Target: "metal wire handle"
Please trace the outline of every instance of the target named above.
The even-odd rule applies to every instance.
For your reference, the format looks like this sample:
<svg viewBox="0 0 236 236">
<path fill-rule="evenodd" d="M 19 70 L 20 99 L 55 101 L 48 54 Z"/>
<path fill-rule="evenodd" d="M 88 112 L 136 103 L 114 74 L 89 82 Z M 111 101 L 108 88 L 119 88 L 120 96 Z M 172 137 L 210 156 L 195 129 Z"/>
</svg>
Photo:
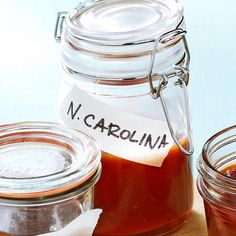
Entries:
<svg viewBox="0 0 236 236">
<path fill-rule="evenodd" d="M 189 72 L 188 67 L 189 69 L 190 56 L 187 43 L 185 36 L 186 31 L 179 28 L 174 30 L 166 33 L 160 37 L 155 40 L 153 50 L 151 56 L 148 73 L 148 77 L 150 88 L 150 93 L 153 99 L 160 99 L 169 129 L 171 135 L 175 143 L 182 152 L 186 155 L 192 155 L 194 150 L 191 136 L 190 119 L 188 100 L 187 86 L 189 81 Z M 185 104 L 185 109 L 187 124 L 187 132 L 189 148 L 188 150 L 184 147 L 181 144 L 177 138 L 174 132 L 173 127 L 170 120 L 167 106 L 164 98 L 162 94 L 162 90 L 166 87 L 170 78 L 176 77 L 177 75 L 180 79 L 175 83 L 183 88 Z M 168 73 L 164 74 L 157 74 L 153 75 L 153 69 L 156 55 L 156 51 L 159 45 L 161 48 L 167 44 L 171 44 L 172 42 L 177 40 L 181 40 L 182 39 L 184 44 L 186 56 L 186 63 L 185 67 L 175 67 L 173 72 Z M 159 80 L 159 84 L 156 88 L 153 84 L 153 78 L 157 78 Z"/>
<path fill-rule="evenodd" d="M 57 42 L 60 42 L 61 40 L 61 36 L 63 29 L 63 24 L 65 19 L 68 12 L 64 11 L 60 12 L 58 12 L 57 15 L 56 24 L 55 26 L 54 37 Z"/>
<path fill-rule="evenodd" d="M 161 89 L 159 89 L 160 91 L 159 95 L 160 99 L 165 115 L 169 129 L 171 135 L 174 141 L 180 150 L 186 155 L 192 155 L 194 150 L 190 133 L 191 131 L 190 124 L 189 119 L 190 121 L 190 115 L 188 103 L 188 99 L 187 86 L 184 79 L 179 79 L 180 86 L 183 88 L 185 104 L 185 109 L 187 124 L 187 133 L 189 146 L 189 150 L 186 150 L 181 144 L 176 137 L 170 120 L 168 111 L 166 103 L 163 95 L 162 94 Z M 166 80 L 165 78 L 164 80 Z M 161 84 L 160 86 L 162 86 Z M 164 75 L 163 76 L 164 78 Z"/>
</svg>

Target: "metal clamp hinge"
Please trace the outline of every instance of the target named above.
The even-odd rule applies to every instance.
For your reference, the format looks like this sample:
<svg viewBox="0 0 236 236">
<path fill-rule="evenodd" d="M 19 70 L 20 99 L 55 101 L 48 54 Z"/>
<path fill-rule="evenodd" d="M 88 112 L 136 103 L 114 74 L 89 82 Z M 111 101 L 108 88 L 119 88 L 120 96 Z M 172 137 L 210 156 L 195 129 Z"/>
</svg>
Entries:
<svg viewBox="0 0 236 236">
<path fill-rule="evenodd" d="M 179 28 L 174 30 L 166 33 L 159 38 L 155 40 L 148 71 L 148 77 L 150 88 L 150 93 L 153 99 L 160 99 L 169 129 L 171 135 L 175 143 L 181 151 L 183 153 L 186 155 L 192 155 L 194 150 L 191 136 L 190 119 L 188 101 L 187 86 L 189 82 L 189 69 L 190 55 L 186 39 L 185 37 L 186 31 Z M 187 129 L 188 143 L 185 145 L 188 145 L 188 149 L 183 146 L 175 135 L 173 127 L 171 123 L 167 106 L 165 102 L 164 96 L 162 95 L 162 91 L 167 85 L 170 79 L 178 76 L 178 80 L 175 83 L 176 87 L 178 85 L 183 88 L 184 95 L 185 101 L 185 109 L 187 125 Z M 156 53 L 158 46 L 162 47 L 171 43 L 177 40 L 183 40 L 185 50 L 186 60 L 185 66 L 178 67 L 174 67 L 174 71 L 169 73 L 161 74 L 153 74 L 153 70 L 155 59 Z M 153 79 L 159 80 L 159 84 L 156 88 L 153 84 Z"/>
<path fill-rule="evenodd" d="M 61 40 L 61 36 L 63 29 L 63 24 L 65 20 L 66 16 L 68 12 L 64 11 L 60 12 L 58 12 L 57 15 L 56 24 L 55 26 L 54 37 L 57 42 L 60 42 Z"/>
</svg>

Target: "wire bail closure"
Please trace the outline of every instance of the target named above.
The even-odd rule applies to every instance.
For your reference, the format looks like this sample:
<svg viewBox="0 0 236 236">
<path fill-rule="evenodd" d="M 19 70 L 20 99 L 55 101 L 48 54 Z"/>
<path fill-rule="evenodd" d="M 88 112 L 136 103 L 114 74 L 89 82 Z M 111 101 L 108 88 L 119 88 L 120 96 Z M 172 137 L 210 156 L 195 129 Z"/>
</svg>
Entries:
<svg viewBox="0 0 236 236">
<path fill-rule="evenodd" d="M 150 94 L 153 99 L 157 99 L 160 98 L 161 103 L 166 119 L 169 129 L 171 135 L 175 143 L 182 152 L 186 155 L 192 155 L 194 150 L 194 149 L 191 137 L 190 118 L 188 102 L 188 98 L 187 87 L 189 80 L 189 71 L 190 55 L 186 39 L 185 37 L 186 31 L 180 28 L 175 29 L 164 34 L 160 37 L 155 39 L 150 61 L 148 72 L 148 79 L 150 87 Z M 162 92 L 166 87 L 170 78 L 177 77 L 175 76 L 179 77 L 178 81 L 174 84 L 182 87 L 183 88 L 185 103 L 185 109 L 187 124 L 187 132 L 189 148 L 188 150 L 184 147 L 181 144 L 175 135 L 173 127 L 171 123 L 167 106 Z M 179 66 L 174 67 L 174 71 L 164 74 L 153 74 L 153 69 L 155 61 L 156 53 L 157 49 L 161 47 L 170 45 L 175 42 L 181 40 L 183 40 L 185 50 L 186 60 L 185 67 Z M 159 83 L 156 88 L 153 84 L 153 78 L 159 79 Z"/>
<path fill-rule="evenodd" d="M 68 12 L 64 11 L 60 12 L 58 12 L 57 15 L 55 29 L 54 33 L 54 37 L 56 41 L 57 42 L 61 42 L 61 36 L 63 29 L 63 24 L 65 20 L 66 16 Z"/>
</svg>

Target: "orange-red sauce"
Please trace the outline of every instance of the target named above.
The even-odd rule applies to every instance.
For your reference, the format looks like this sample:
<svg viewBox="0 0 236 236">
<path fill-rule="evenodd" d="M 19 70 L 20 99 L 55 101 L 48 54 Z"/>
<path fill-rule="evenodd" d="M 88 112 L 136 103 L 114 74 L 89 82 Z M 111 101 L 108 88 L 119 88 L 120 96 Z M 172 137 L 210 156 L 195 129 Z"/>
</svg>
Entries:
<svg viewBox="0 0 236 236">
<path fill-rule="evenodd" d="M 221 173 L 231 178 L 236 180 L 236 164 L 233 164 L 227 167 L 222 170 L 221 169 Z"/>
<path fill-rule="evenodd" d="M 95 207 L 104 209 L 94 233 L 95 236 L 103 236 L 108 235 L 112 236 L 125 235 L 141 235 L 145 236 L 158 235 L 162 233 L 171 231 L 175 229 L 185 222 L 191 210 L 193 197 L 192 186 L 192 178 L 190 166 L 190 158 L 181 153 L 177 147 L 173 147 L 164 161 L 161 167 L 154 167 L 136 163 L 116 157 L 106 153 L 102 154 L 102 175 L 95 188 Z"/>
<path fill-rule="evenodd" d="M 208 229 L 208 235 L 211 236 L 236 236 L 236 211 L 224 208 L 215 204 L 209 204 L 209 203 L 205 201 L 204 203 L 205 207 L 206 217 Z M 223 174 L 231 178 L 236 180 L 236 164 L 234 164 L 227 167 L 220 171 Z M 236 202 L 236 196 L 234 197 L 230 196 L 230 201 L 232 201 Z M 228 198 L 225 198 L 223 194 L 222 199 L 222 201 L 227 201 Z M 227 193 L 227 197 L 229 197 L 228 195 Z"/>
</svg>

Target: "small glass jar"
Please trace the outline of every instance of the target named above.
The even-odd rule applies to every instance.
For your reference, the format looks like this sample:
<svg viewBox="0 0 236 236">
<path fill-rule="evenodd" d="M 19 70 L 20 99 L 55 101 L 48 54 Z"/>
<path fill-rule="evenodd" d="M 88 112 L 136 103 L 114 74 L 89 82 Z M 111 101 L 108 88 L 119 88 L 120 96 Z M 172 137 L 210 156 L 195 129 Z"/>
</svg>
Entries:
<svg viewBox="0 0 236 236">
<path fill-rule="evenodd" d="M 60 119 L 64 123 L 78 129 L 95 138 L 102 150 L 102 161 L 103 171 L 100 179 L 95 189 L 95 206 L 103 209 L 101 216 L 94 233 L 95 236 L 142 235 L 160 235 L 169 233 L 182 225 L 187 219 L 191 211 L 193 197 L 192 188 L 191 157 L 192 151 L 187 88 L 189 73 L 189 53 L 185 37 L 185 27 L 182 5 L 174 0 L 104 0 L 81 2 L 78 7 L 67 13 L 59 12 L 55 34 L 57 40 L 61 41 L 62 51 L 62 64 L 64 71 L 64 78 L 62 85 L 60 107 Z"/>
<path fill-rule="evenodd" d="M 0 220 L 0 235 L 12 235 L 29 236 L 43 234 L 60 230 L 81 214 L 93 208 L 93 189 L 100 176 L 100 153 L 94 141 L 86 135 L 70 128 L 52 123 L 32 123 L 19 123 L 0 126 Z"/>
<path fill-rule="evenodd" d="M 197 181 L 198 189 L 203 198 L 208 229 L 208 236 L 236 236 L 236 180 L 226 175 L 224 171 L 233 167 L 235 172 L 236 157 L 235 153 L 236 147 L 236 126 L 232 126 L 221 131 L 210 138 L 203 147 L 202 153 L 197 164 L 198 170 L 200 174 Z"/>
</svg>

